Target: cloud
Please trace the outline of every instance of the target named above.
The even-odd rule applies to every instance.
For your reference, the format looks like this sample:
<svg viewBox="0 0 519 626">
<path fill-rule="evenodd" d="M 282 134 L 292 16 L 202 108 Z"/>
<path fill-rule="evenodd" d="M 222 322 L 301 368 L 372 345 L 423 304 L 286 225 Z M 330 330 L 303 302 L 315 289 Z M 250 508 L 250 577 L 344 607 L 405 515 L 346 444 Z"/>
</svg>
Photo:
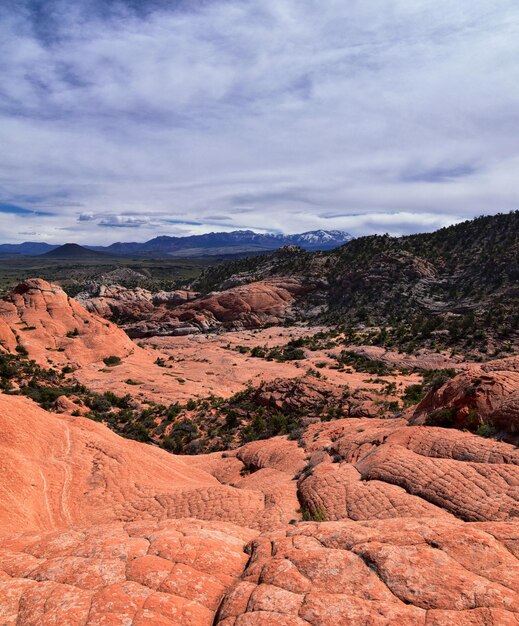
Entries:
<svg viewBox="0 0 519 626">
<path fill-rule="evenodd" d="M 82 243 L 109 243 L 113 235 L 111 227 L 138 229 L 139 237 L 238 228 L 292 232 L 327 227 L 363 232 L 409 232 L 433 228 L 476 215 L 518 208 L 519 56 L 519 7 L 515 1 L 449 0 L 342 2 L 338 0 L 263 0 L 168 1 L 164 0 L 21 0 L 0 6 L 0 202 L 28 210 L 8 215 L 15 228 L 5 228 L 0 210 L 0 226 L 4 239 L 17 240 L 17 227 L 26 216 L 38 224 L 41 237 L 58 243 L 65 227 Z"/>
<path fill-rule="evenodd" d="M 53 215 L 53 213 L 44 211 L 38 211 L 29 209 L 15 205 L 6 203 L 0 203 L 0 213 L 15 215 L 23 217 L 48 216 Z"/>
<path fill-rule="evenodd" d="M 141 218 L 129 216 L 113 215 L 112 216 L 106 217 L 99 220 L 99 226 L 108 227 L 134 228 L 138 228 L 149 223 L 149 218 Z"/>
<path fill-rule="evenodd" d="M 458 164 L 460 165 L 442 166 L 440 165 L 431 169 L 423 169 L 415 166 L 406 172 L 402 172 L 401 180 L 405 182 L 425 182 L 436 183 L 453 181 L 459 178 L 473 175 L 477 172 L 477 168 L 471 164 Z"/>
</svg>

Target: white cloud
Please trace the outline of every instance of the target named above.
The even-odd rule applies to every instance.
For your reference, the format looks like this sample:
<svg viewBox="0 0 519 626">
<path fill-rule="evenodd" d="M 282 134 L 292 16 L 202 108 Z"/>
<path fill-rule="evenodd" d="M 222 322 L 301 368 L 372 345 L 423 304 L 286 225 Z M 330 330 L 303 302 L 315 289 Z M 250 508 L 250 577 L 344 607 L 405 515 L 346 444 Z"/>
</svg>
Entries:
<svg viewBox="0 0 519 626">
<path fill-rule="evenodd" d="M 277 0 L 230 2 L 217 1 L 178 11 L 158 8 L 144 15 L 120 10 L 111 14 L 86 12 L 93 2 L 67 3 L 60 1 L 46 2 L 47 17 L 58 16 L 46 26 L 31 19 L 29 11 L 6 11 L 0 17 L 0 201 L 57 212 L 57 217 L 14 218 L 20 229 L 2 230 L 2 240 L 19 240 L 28 220 L 39 225 L 42 238 L 61 242 L 64 228 L 70 229 L 79 242 L 110 242 L 114 231 L 100 226 L 138 227 L 139 240 L 157 234 L 248 227 L 293 232 L 315 228 L 346 228 L 356 233 L 431 229 L 466 217 L 518 208 L 519 8 L 513 0 L 406 1 Z M 164 221 L 169 214 L 186 225 Z M 221 229 L 221 216 L 230 216 Z"/>
<path fill-rule="evenodd" d="M 110 215 L 99 220 L 98 223 L 100 226 L 113 227 L 118 227 L 133 228 L 140 227 L 150 222 L 149 217 L 141 218 L 129 216 L 119 215 Z"/>
</svg>

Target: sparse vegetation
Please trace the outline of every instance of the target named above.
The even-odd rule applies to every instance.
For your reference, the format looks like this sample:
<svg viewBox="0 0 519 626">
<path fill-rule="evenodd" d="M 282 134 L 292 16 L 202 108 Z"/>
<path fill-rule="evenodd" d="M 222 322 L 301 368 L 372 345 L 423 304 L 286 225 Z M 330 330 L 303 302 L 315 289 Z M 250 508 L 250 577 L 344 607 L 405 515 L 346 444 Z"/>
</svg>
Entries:
<svg viewBox="0 0 519 626">
<path fill-rule="evenodd" d="M 113 355 L 105 358 L 103 360 L 106 366 L 111 367 L 119 365 L 121 362 L 121 358 L 117 356 Z"/>
<path fill-rule="evenodd" d="M 343 350 L 337 358 L 337 361 L 340 367 L 348 366 L 353 367 L 356 371 L 380 376 L 387 375 L 395 371 L 395 368 L 392 368 L 383 362 L 378 360 L 369 358 L 350 350 Z"/>
<path fill-rule="evenodd" d="M 285 346 L 269 348 L 265 346 L 256 346 L 251 349 L 250 353 L 252 357 L 263 358 L 269 361 L 276 360 L 274 361 L 281 362 L 303 360 L 306 356 L 304 351 L 302 348 L 303 343 L 299 339 L 289 341 Z M 247 352 L 248 348 L 244 351 Z M 242 348 L 240 345 L 238 348 Z"/>
</svg>

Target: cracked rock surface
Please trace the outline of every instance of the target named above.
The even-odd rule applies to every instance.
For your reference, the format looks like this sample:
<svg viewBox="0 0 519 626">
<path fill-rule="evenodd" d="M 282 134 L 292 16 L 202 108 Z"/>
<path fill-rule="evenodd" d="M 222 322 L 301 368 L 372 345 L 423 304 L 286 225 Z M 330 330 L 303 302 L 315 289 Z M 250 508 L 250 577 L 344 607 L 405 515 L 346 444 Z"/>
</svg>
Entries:
<svg viewBox="0 0 519 626">
<path fill-rule="evenodd" d="M 518 458 L 515 446 L 438 427 L 408 426 L 404 419 L 345 419 L 309 425 L 300 443 L 282 437 L 253 442 L 231 452 L 180 458 L 157 448 L 122 439 L 103 426 L 84 418 L 49 414 L 26 399 L 0 394 L 0 622 L 1 626 L 72 625 L 155 625 L 344 625 L 505 626 L 519 623 L 519 589 Z"/>
</svg>

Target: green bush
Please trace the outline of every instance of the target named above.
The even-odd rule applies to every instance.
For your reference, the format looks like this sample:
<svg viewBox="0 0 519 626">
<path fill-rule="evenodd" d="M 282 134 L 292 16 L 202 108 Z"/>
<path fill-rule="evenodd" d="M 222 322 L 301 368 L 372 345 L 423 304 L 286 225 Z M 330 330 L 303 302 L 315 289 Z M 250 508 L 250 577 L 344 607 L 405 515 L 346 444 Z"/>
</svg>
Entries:
<svg viewBox="0 0 519 626">
<path fill-rule="evenodd" d="M 121 362 L 121 358 L 117 356 L 113 355 L 107 357 L 103 359 L 105 365 L 110 366 L 116 366 L 120 364 Z"/>
<path fill-rule="evenodd" d="M 497 432 L 494 426 L 486 423 L 478 426 L 475 432 L 478 435 L 482 437 L 489 438 L 495 436 L 496 432 Z"/>
<path fill-rule="evenodd" d="M 303 521 L 308 521 L 323 522 L 327 521 L 326 512 L 323 507 L 311 507 L 302 509 L 302 515 Z"/>
<path fill-rule="evenodd" d="M 447 428 L 454 428 L 456 421 L 456 410 L 453 406 L 452 408 L 445 408 L 437 410 L 432 413 L 426 418 L 425 423 L 428 426 L 435 426 Z"/>
<path fill-rule="evenodd" d="M 413 384 L 406 387 L 405 391 L 402 397 L 403 402 L 406 407 L 414 405 L 419 403 L 423 398 L 425 394 L 425 390 L 424 385 L 420 384 Z"/>
</svg>

